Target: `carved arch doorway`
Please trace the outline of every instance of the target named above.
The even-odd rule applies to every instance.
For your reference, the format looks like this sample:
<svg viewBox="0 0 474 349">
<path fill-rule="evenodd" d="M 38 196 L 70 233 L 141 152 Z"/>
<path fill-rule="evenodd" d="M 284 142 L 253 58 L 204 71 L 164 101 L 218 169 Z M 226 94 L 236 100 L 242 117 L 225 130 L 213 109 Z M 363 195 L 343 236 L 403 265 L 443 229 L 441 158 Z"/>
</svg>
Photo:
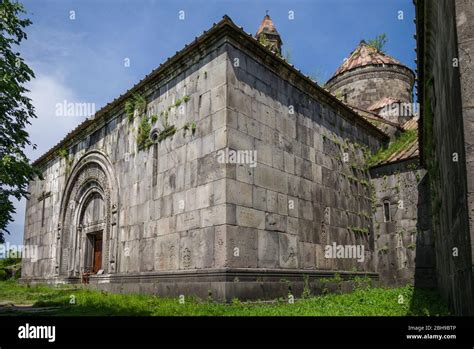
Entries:
<svg viewBox="0 0 474 349">
<path fill-rule="evenodd" d="M 117 260 L 118 236 L 117 232 L 118 212 L 118 185 L 111 165 L 105 155 L 98 151 L 91 151 L 83 156 L 74 167 L 68 179 L 61 203 L 60 223 L 58 227 L 56 261 L 56 272 L 58 276 L 66 278 L 79 278 L 85 273 L 93 273 L 94 269 L 98 272 L 106 274 L 117 272 Z"/>
</svg>

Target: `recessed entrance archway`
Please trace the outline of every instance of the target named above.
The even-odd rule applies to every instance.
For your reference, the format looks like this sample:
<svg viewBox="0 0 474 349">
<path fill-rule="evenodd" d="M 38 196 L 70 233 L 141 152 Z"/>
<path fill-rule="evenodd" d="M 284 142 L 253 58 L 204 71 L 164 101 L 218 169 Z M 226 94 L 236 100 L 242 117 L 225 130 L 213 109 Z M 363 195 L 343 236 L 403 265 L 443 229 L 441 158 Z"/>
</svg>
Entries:
<svg viewBox="0 0 474 349">
<path fill-rule="evenodd" d="M 58 227 L 57 238 L 57 251 L 56 272 L 59 277 L 78 278 L 85 273 L 115 273 L 117 268 L 117 252 L 118 192 L 118 185 L 111 165 L 105 155 L 98 151 L 92 151 L 83 156 L 74 167 L 68 179 L 61 203 L 61 222 Z"/>
</svg>

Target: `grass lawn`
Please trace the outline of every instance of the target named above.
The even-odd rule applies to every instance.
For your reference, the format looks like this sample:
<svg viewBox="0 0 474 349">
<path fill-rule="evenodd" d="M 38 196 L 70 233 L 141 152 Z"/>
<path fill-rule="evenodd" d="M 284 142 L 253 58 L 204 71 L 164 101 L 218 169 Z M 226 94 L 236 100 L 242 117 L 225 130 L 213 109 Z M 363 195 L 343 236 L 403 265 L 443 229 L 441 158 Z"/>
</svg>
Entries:
<svg viewBox="0 0 474 349">
<path fill-rule="evenodd" d="M 116 315 L 171 316 L 403 316 L 407 315 L 424 316 L 449 315 L 448 310 L 436 292 L 432 291 L 415 289 L 411 286 L 396 288 L 376 288 L 360 287 L 352 293 L 346 294 L 330 294 L 319 296 L 311 296 L 304 299 L 295 300 L 294 304 L 289 304 L 287 300 L 277 300 L 272 303 L 263 302 L 245 303 L 234 301 L 229 304 L 216 303 L 210 300 L 186 299 L 182 305 L 177 298 L 165 298 L 148 295 L 130 295 L 106 293 L 76 286 L 49 287 L 40 285 L 27 287 L 12 280 L 0 282 L 0 302 L 10 301 L 16 304 L 32 304 L 36 311 L 32 312 L 13 310 L 7 310 L 12 307 L 0 307 L 0 315 L 30 314 L 35 315 Z M 43 307 L 56 307 L 45 311 L 39 310 Z M 71 299 L 75 299 L 75 304 L 70 304 Z"/>
</svg>

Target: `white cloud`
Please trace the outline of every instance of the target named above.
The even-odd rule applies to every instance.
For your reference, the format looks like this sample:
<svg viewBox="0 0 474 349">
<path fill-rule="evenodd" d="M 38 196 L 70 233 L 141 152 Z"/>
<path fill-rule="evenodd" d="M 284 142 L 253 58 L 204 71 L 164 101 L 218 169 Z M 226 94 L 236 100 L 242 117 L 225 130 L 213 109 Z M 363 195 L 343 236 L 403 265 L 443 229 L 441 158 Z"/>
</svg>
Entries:
<svg viewBox="0 0 474 349">
<path fill-rule="evenodd" d="M 55 145 L 70 131 L 83 121 L 85 117 L 55 116 L 56 103 L 61 103 L 65 100 L 69 102 L 79 102 L 77 96 L 72 89 L 67 86 L 61 76 L 43 74 L 36 72 L 36 78 L 26 87 L 31 91 L 27 94 L 32 100 L 37 118 L 32 120 L 27 129 L 32 143 L 37 145 L 37 149 L 26 149 L 25 153 L 31 160 L 35 160 L 46 152 Z M 4 235 L 7 241 L 18 244 L 23 241 L 23 231 L 25 212 L 25 198 L 20 201 L 13 200 L 17 212 L 13 216 L 14 221 L 6 228 L 11 231 L 11 235 Z"/>
<path fill-rule="evenodd" d="M 63 103 L 63 101 L 74 102 L 80 102 L 73 90 L 66 85 L 61 77 L 38 73 L 36 78 L 29 84 L 28 88 L 30 92 L 28 95 L 32 100 L 37 118 L 32 120 L 31 124 L 27 128 L 32 143 L 37 145 L 37 150 L 29 149 L 27 153 L 31 160 L 35 160 L 42 155 L 61 140 L 65 135 L 83 121 L 85 117 L 59 116 L 55 115 L 57 103 Z"/>
</svg>

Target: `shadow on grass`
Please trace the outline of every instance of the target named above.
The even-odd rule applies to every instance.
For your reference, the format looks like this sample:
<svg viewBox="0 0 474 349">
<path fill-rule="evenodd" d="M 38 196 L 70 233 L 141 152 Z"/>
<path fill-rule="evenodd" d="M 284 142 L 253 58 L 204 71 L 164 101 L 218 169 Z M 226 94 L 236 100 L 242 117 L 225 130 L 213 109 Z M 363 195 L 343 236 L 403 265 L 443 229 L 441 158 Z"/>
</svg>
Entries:
<svg viewBox="0 0 474 349">
<path fill-rule="evenodd" d="M 433 289 L 423 288 L 414 288 L 407 316 L 444 316 L 451 315 L 448 308 L 446 304 L 441 297 L 437 290 Z"/>
<path fill-rule="evenodd" d="M 56 310 L 51 311 L 39 312 L 31 315 L 65 316 L 150 316 L 152 315 L 151 311 L 138 310 L 134 309 L 123 309 L 125 308 L 118 309 L 112 306 L 106 306 L 102 305 L 98 306 L 88 305 L 64 306 L 64 305 Z"/>
<path fill-rule="evenodd" d="M 7 309 L 0 311 L 0 316 L 29 316 L 33 317 L 42 316 L 148 316 L 153 315 L 149 312 L 135 311 L 122 309 L 118 310 L 113 307 L 95 306 L 85 306 L 81 305 L 75 306 L 66 306 L 62 305 L 57 307 L 50 307 L 49 305 L 43 309 L 42 308 L 38 308 L 33 311 L 25 309 Z"/>
<path fill-rule="evenodd" d="M 47 316 L 175 316 L 302 316 L 436 316 L 450 315 L 448 309 L 437 292 L 433 290 L 408 286 L 390 289 L 362 287 L 348 294 L 332 294 L 310 297 L 306 299 L 298 299 L 294 306 L 285 301 L 270 304 L 259 302 L 248 304 L 238 301 L 227 304 L 189 298 L 182 304 L 175 298 L 166 298 L 143 294 L 118 294 L 103 292 L 82 287 L 72 288 L 53 288 L 42 286 L 28 288 L 14 283 L 0 283 L 0 299 L 10 300 L 14 306 L 0 308 L 0 316 L 13 316 L 17 315 L 36 316 L 42 315 Z M 407 301 L 400 304 L 400 297 Z"/>
<path fill-rule="evenodd" d="M 34 303 L 34 307 L 38 310 L 43 307 L 56 309 L 46 311 L 44 315 L 79 316 L 146 316 L 153 314 L 151 304 L 141 299 L 145 297 L 138 295 L 132 299 L 122 295 L 111 294 L 86 290 L 80 290 L 77 293 L 72 290 L 64 290 L 59 294 L 43 297 Z"/>
</svg>

